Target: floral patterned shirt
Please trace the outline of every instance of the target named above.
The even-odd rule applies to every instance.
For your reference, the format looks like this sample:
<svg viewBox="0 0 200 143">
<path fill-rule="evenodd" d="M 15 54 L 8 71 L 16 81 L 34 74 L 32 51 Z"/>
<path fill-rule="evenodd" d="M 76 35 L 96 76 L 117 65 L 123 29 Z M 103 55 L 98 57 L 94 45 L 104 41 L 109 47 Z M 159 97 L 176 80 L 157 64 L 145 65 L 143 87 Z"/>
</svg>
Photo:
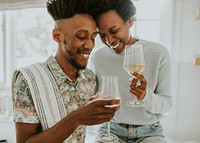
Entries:
<svg viewBox="0 0 200 143">
<path fill-rule="evenodd" d="M 84 103 L 91 97 L 95 95 L 96 91 L 96 77 L 92 71 L 88 69 L 84 69 L 79 71 L 79 75 L 75 83 L 71 82 L 70 78 L 65 74 L 53 56 L 50 56 L 44 64 L 49 69 L 53 76 L 57 84 L 64 102 L 67 114 L 77 109 L 80 105 Z M 16 122 L 29 123 L 40 123 L 40 121 L 34 105 L 30 90 L 27 82 L 21 72 L 18 76 L 13 88 L 15 96 L 16 96 L 14 106 L 15 106 L 14 113 L 14 121 Z M 67 140 L 67 142 L 72 143 L 84 143 L 85 135 L 85 131 L 86 127 L 84 126 L 79 126 L 72 134 Z"/>
</svg>

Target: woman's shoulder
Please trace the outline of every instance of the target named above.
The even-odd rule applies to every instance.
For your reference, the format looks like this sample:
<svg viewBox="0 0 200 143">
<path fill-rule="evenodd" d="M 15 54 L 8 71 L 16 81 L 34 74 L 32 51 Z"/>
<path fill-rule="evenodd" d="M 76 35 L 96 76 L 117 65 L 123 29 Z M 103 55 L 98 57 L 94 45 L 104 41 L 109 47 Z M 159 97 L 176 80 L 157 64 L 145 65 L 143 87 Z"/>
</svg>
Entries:
<svg viewBox="0 0 200 143">
<path fill-rule="evenodd" d="M 138 41 L 143 45 L 144 50 L 148 52 L 149 53 L 153 53 L 157 54 L 155 53 L 159 54 L 163 53 L 164 54 L 169 54 L 169 52 L 167 48 L 163 45 L 160 43 L 151 41 L 143 40 Z"/>
</svg>

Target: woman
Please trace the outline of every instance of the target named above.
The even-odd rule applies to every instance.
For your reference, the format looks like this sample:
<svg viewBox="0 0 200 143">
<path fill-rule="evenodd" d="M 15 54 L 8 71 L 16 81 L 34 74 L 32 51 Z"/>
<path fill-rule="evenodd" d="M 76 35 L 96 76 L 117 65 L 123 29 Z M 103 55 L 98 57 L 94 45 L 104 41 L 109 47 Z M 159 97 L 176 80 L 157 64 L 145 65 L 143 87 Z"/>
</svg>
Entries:
<svg viewBox="0 0 200 143">
<path fill-rule="evenodd" d="M 93 53 L 91 59 L 98 78 L 99 80 L 102 75 L 115 75 L 119 76 L 119 83 L 121 95 L 121 106 L 120 110 L 116 112 L 115 116 L 111 124 L 111 132 L 119 137 L 120 142 L 127 143 L 164 143 L 166 142 L 164 137 L 162 128 L 160 121 L 166 113 L 168 113 L 172 105 L 172 102 L 170 92 L 170 57 L 166 48 L 160 44 L 140 39 L 131 35 L 131 27 L 134 25 L 136 10 L 131 0 L 91 0 L 92 14 L 97 23 L 97 25 L 101 39 L 105 46 L 98 49 Z M 145 59 L 145 68 L 144 73 L 140 74 L 133 72 L 132 74 L 137 77 L 132 80 L 123 67 L 124 51 L 126 47 L 133 45 L 142 45 Z M 134 95 L 145 104 L 141 107 L 130 107 L 126 105 L 126 101 L 130 99 Z M 100 126 L 99 135 L 107 131 L 106 123 L 105 125 Z M 141 81 L 141 86 L 136 86 L 137 81 Z"/>
</svg>

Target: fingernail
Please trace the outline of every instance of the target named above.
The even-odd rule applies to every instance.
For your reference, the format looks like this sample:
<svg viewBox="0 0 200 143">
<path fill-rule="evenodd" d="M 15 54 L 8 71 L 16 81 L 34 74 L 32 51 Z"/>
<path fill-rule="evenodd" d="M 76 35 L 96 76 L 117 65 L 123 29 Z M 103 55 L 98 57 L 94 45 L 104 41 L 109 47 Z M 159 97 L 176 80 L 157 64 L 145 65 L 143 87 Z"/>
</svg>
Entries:
<svg viewBox="0 0 200 143">
<path fill-rule="evenodd" d="M 133 79 L 134 78 L 129 78 L 130 83 Z"/>
</svg>

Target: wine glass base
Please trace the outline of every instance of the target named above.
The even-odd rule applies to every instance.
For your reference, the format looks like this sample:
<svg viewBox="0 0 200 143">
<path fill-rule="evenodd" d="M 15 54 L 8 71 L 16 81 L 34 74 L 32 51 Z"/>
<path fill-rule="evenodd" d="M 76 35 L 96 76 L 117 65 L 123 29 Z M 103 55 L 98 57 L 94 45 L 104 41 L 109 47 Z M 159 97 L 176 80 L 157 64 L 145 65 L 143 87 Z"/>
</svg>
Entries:
<svg viewBox="0 0 200 143">
<path fill-rule="evenodd" d="M 143 101 L 137 101 L 129 100 L 125 103 L 129 106 L 132 107 L 141 107 L 145 104 L 144 103 Z"/>
<path fill-rule="evenodd" d="M 99 141 L 103 143 L 118 143 L 118 137 L 115 135 L 110 133 L 110 135 L 108 134 L 102 134 L 100 137 Z"/>
</svg>

